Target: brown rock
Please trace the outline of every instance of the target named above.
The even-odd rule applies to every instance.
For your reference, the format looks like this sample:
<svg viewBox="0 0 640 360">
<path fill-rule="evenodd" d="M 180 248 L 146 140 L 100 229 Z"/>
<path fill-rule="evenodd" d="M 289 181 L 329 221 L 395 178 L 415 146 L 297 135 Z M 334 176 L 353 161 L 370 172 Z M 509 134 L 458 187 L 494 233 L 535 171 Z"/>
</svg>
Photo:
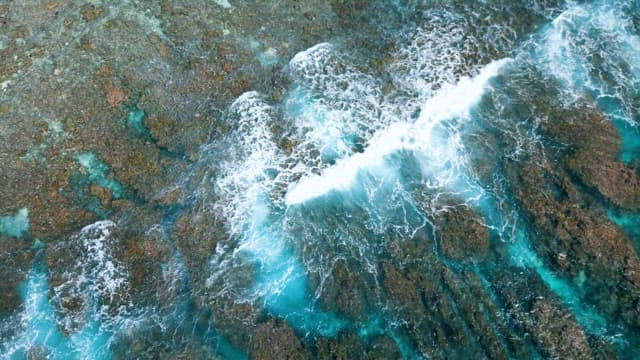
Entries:
<svg viewBox="0 0 640 360">
<path fill-rule="evenodd" d="M 518 202 L 537 234 L 537 241 L 533 244 L 539 254 L 561 274 L 569 278 L 576 278 L 583 270 L 589 282 L 586 297 L 596 302 L 607 316 L 619 316 L 628 324 L 635 327 L 640 327 L 640 314 L 636 309 L 636 305 L 640 300 L 640 261 L 632 244 L 617 226 L 610 222 L 602 210 L 588 208 L 583 196 L 558 168 L 543 169 L 535 165 L 519 163 L 515 169 L 508 170 Z M 558 254 L 565 254 L 559 258 Z"/>
<path fill-rule="evenodd" d="M 183 254 L 185 258 L 185 262 L 189 268 L 200 269 L 205 265 L 215 251 L 217 242 L 229 238 L 222 224 L 213 214 L 205 213 L 197 213 L 187 212 L 177 220 L 172 230 L 172 236 Z"/>
<path fill-rule="evenodd" d="M 84 20 L 88 22 L 88 21 L 92 21 L 96 19 L 101 15 L 103 11 L 100 7 L 96 7 L 96 6 L 92 4 L 88 4 L 84 6 L 83 6 L 81 10 L 81 14 Z"/>
<path fill-rule="evenodd" d="M 382 284 L 389 297 L 398 300 L 397 302 L 406 308 L 412 315 L 412 321 L 419 321 L 427 315 L 424 312 L 424 305 L 421 297 L 421 293 L 428 285 L 425 278 L 414 271 L 400 272 L 396 267 L 389 263 L 385 262 L 381 264 L 382 272 Z"/>
<path fill-rule="evenodd" d="M 366 358 L 366 352 L 363 344 L 357 337 L 351 334 L 344 334 L 335 339 L 319 338 L 316 344 L 318 351 L 318 359 L 349 360 L 349 359 Z"/>
<path fill-rule="evenodd" d="M 606 158 L 613 159 L 617 157 L 620 151 L 621 145 L 621 141 L 619 133 L 611 121 L 602 114 L 598 109 L 588 105 L 583 102 L 570 109 L 564 109 L 556 113 L 552 113 L 550 117 L 539 126 L 543 133 L 550 136 L 564 145 L 568 145 L 576 151 L 583 152 L 585 151 L 600 158 Z"/>
<path fill-rule="evenodd" d="M 438 243 L 442 255 L 454 260 L 460 260 L 475 261 L 483 259 L 486 255 L 489 245 L 489 238 L 487 226 L 483 225 L 481 216 L 466 206 L 454 206 L 446 209 L 436 215 L 435 224 L 439 236 Z"/>
<path fill-rule="evenodd" d="M 3 279 L 0 282 L 0 318 L 17 311 L 21 302 L 19 287 L 29 269 L 33 254 L 30 250 L 30 245 L 27 241 L 4 237 L 0 234 L 0 271 L 3 275 Z"/>
<path fill-rule="evenodd" d="M 586 334 L 572 314 L 566 310 L 559 301 L 544 284 L 534 271 L 525 273 L 513 268 L 507 268 L 503 271 L 491 273 L 493 286 L 502 300 L 505 313 L 510 319 L 511 326 L 524 332 L 527 336 L 522 340 L 533 341 L 535 348 L 539 350 L 544 358 L 559 358 L 592 359 L 591 347 Z M 530 353 L 524 357 L 532 357 Z"/>
<path fill-rule="evenodd" d="M 367 300 L 362 297 L 366 293 L 365 289 L 366 285 L 361 277 L 358 268 L 361 264 L 348 264 L 346 260 L 341 259 L 336 262 L 329 277 L 324 280 L 323 291 L 321 295 L 323 300 L 326 304 L 340 313 L 348 316 L 354 319 L 360 317 Z"/>
<path fill-rule="evenodd" d="M 127 99 L 127 96 L 123 90 L 118 86 L 114 84 L 110 84 L 106 86 L 106 99 L 108 104 L 112 107 L 116 107 L 122 102 Z"/>
<path fill-rule="evenodd" d="M 92 184 L 90 190 L 91 194 L 99 198 L 103 207 L 108 208 L 112 205 L 111 204 L 113 197 L 110 189 L 101 187 L 95 184 Z"/>
<path fill-rule="evenodd" d="M 535 302 L 532 312 L 534 315 L 535 320 L 530 326 L 534 328 L 538 340 L 545 350 L 553 358 L 565 358 L 569 357 L 579 359 L 587 359 L 592 357 L 590 347 L 585 333 L 575 320 L 572 315 L 562 310 L 556 305 L 546 300 L 540 300 Z"/>
<path fill-rule="evenodd" d="M 302 345 L 292 330 L 286 323 L 276 320 L 270 320 L 268 322 L 258 325 L 251 339 L 249 348 L 250 358 L 257 360 L 264 360 L 307 359 L 311 358 L 310 354 Z"/>
<path fill-rule="evenodd" d="M 592 157 L 590 153 L 581 153 L 568 160 L 568 167 L 580 178 L 582 182 L 590 187 L 597 189 L 605 198 L 618 206 L 630 210 L 636 210 L 640 209 L 640 178 L 634 170 L 619 162 L 613 161 L 608 159 Z"/>
<path fill-rule="evenodd" d="M 109 65 L 105 63 L 101 64 L 97 72 L 97 75 L 105 77 L 107 77 L 113 74 L 113 68 Z"/>
<path fill-rule="evenodd" d="M 172 53 L 171 49 L 168 44 L 164 43 L 166 42 L 162 42 L 158 45 L 158 49 L 160 56 L 166 59 L 170 59 L 172 57 Z"/>
</svg>

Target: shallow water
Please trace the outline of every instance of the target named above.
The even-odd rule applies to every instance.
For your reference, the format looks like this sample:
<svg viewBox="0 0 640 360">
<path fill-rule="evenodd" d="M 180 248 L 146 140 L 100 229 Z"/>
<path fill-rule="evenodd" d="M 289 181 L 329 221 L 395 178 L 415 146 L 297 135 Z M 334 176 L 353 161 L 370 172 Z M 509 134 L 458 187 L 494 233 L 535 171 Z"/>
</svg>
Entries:
<svg viewBox="0 0 640 360">
<path fill-rule="evenodd" d="M 196 152 L 180 156 L 163 137 L 143 97 L 125 108 L 120 131 L 160 149 L 149 157 L 185 161 L 162 174 L 176 180 L 169 186 L 145 185 L 155 192 L 148 204 L 137 187 L 144 170 L 123 174 L 89 146 L 76 149 L 69 156 L 79 167 L 70 180 L 81 195 L 83 209 L 99 217 L 44 243 L 30 234 L 31 209 L 21 208 L 0 217 L 0 233 L 10 241 L 33 242 L 29 267 L 20 286 L 20 306 L 2 319 L 2 356 L 13 360 L 39 355 L 55 359 L 153 358 L 159 354 L 200 358 L 275 358 L 282 356 L 321 358 L 339 353 L 345 358 L 519 358 L 631 356 L 640 342 L 640 315 L 634 305 L 640 298 L 640 280 L 628 274 L 640 270 L 640 182 L 632 183 L 639 174 L 640 40 L 638 7 L 634 1 L 597 1 L 539 2 L 523 6 L 497 0 L 481 6 L 468 2 L 375 2 L 357 9 L 367 24 L 327 38 L 289 57 L 253 37 L 247 52 L 266 74 L 279 70 L 279 93 L 264 84 L 232 97 Z M 607 188 L 606 179 L 585 180 L 581 161 L 621 163 L 629 190 Z M 613 141 L 598 121 L 587 123 L 594 113 L 614 125 Z M 593 135 L 586 144 L 569 133 L 582 120 L 589 129 L 575 136 Z M 165 197 L 180 188 L 183 200 L 167 206 Z M 215 1 L 225 11 L 236 11 L 234 1 Z M 616 190 L 638 203 L 618 201 Z M 387 43 L 383 51 L 376 47 L 376 35 Z M 129 204 L 109 210 L 118 200 Z M 135 225 L 148 212 L 151 220 Z"/>
</svg>

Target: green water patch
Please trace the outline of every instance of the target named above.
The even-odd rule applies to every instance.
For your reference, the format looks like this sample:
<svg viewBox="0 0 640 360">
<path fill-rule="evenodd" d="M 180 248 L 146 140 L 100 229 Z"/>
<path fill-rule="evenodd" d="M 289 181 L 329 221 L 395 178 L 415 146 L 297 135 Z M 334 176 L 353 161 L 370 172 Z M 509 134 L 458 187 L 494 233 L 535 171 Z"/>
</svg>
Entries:
<svg viewBox="0 0 640 360">
<path fill-rule="evenodd" d="M 232 6 L 228 0 L 214 0 L 215 3 L 220 6 L 226 9 L 228 9 L 232 7 Z"/>
<path fill-rule="evenodd" d="M 508 251 L 512 260 L 517 266 L 534 270 L 548 287 L 555 293 L 570 310 L 576 318 L 582 327 L 592 334 L 601 335 L 605 334 L 607 329 L 607 323 L 605 319 L 594 310 L 583 305 L 578 292 L 574 287 L 580 287 L 588 280 L 582 271 L 573 281 L 573 285 L 568 281 L 557 276 L 550 269 L 545 266 L 543 262 L 533 250 L 524 232 L 519 230 L 516 239 L 509 247 Z"/>
<path fill-rule="evenodd" d="M 597 104 L 611 119 L 613 124 L 619 132 L 622 144 L 619 156 L 619 160 L 626 164 L 630 164 L 637 160 L 640 160 L 640 127 L 633 120 L 628 118 L 624 111 L 624 109 L 620 100 L 610 96 L 599 96 L 597 99 Z M 597 96 L 597 93 L 593 93 L 592 96 Z"/>
<path fill-rule="evenodd" d="M 93 303 L 86 317 L 86 322 L 74 332 L 66 334 L 59 328 L 59 314 L 50 299 L 51 287 L 48 270 L 45 261 L 46 248 L 43 242 L 35 240 L 32 250 L 38 252 L 31 268 L 20 287 L 20 294 L 23 302 L 23 306 L 16 335 L 0 341 L 0 358 L 14 360 L 28 359 L 35 349 L 48 359 L 86 359 L 107 360 L 123 356 L 119 351 L 128 354 L 130 349 L 118 348 L 118 339 L 138 336 L 140 328 L 145 329 L 151 323 L 144 323 L 141 328 L 128 326 L 142 320 L 137 313 L 129 313 L 131 323 L 122 319 L 105 321 L 102 306 L 98 303 Z M 164 316 L 163 326 L 174 327 L 177 332 L 192 332 L 202 340 L 203 347 L 214 347 L 213 351 L 221 358 L 243 360 L 249 358 L 243 351 L 236 348 L 214 328 L 198 320 L 193 312 L 191 293 L 184 292 L 182 297 Z M 84 279 L 91 281 L 99 281 L 99 279 Z M 173 336 L 180 336 L 175 332 Z"/>
<path fill-rule="evenodd" d="M 86 176 L 89 181 L 102 187 L 110 190 L 114 198 L 118 199 L 123 197 L 125 192 L 124 186 L 119 182 L 108 175 L 109 171 L 109 167 L 94 154 L 89 152 L 78 154 L 74 157 L 86 171 Z"/>
<path fill-rule="evenodd" d="M 45 157 L 43 155 L 44 150 L 47 148 L 47 144 L 43 143 L 36 145 L 32 147 L 20 158 L 23 162 L 28 163 L 34 161 L 42 163 L 46 161 Z"/>
<path fill-rule="evenodd" d="M 47 358 L 62 358 L 63 353 L 72 358 L 73 349 L 56 325 L 54 311 L 47 299 L 48 287 L 48 283 L 46 274 L 40 271 L 34 269 L 27 276 L 24 283 L 21 288 L 21 295 L 25 304 L 25 311 L 28 318 L 24 331 L 14 346 L 9 349 L 5 349 L 5 353 L 11 359 L 21 359 L 26 358 L 29 351 L 32 346 L 41 348 L 47 352 Z"/>
<path fill-rule="evenodd" d="M 0 217 L 0 234 L 2 234 L 10 237 L 21 238 L 28 234 L 29 228 L 29 215 L 28 210 L 26 207 L 19 210 L 13 215 L 9 215 Z"/>
<path fill-rule="evenodd" d="M 308 281 L 304 264 L 300 262 L 295 253 L 284 241 L 287 234 L 282 232 L 280 227 L 272 222 L 269 201 L 265 196 L 260 196 L 256 201 L 253 222 L 248 225 L 249 229 L 243 241 L 243 246 L 247 254 L 254 260 L 257 273 L 256 282 L 253 287 L 253 291 L 261 297 L 267 310 L 273 315 L 286 320 L 288 324 L 301 333 L 310 334 L 319 334 L 326 337 L 334 337 L 339 331 L 345 327 L 345 322 L 334 313 L 322 311 L 308 305 L 314 302 L 308 288 Z"/>
<path fill-rule="evenodd" d="M 64 127 L 62 123 L 60 121 L 52 119 L 47 119 L 46 122 L 47 123 L 49 132 L 56 136 L 61 136 L 65 134 Z"/>
<path fill-rule="evenodd" d="M 130 197 L 132 194 L 116 179 L 110 173 L 109 166 L 103 162 L 93 153 L 87 152 L 74 155 L 82 169 L 74 169 L 71 175 L 70 181 L 74 196 L 73 201 L 79 201 L 82 207 L 86 210 L 95 214 L 102 219 L 108 218 L 109 210 L 103 201 L 110 199 L 121 199 Z M 104 189 L 104 199 L 101 195 L 94 193 L 92 187 L 95 185 Z"/>
</svg>

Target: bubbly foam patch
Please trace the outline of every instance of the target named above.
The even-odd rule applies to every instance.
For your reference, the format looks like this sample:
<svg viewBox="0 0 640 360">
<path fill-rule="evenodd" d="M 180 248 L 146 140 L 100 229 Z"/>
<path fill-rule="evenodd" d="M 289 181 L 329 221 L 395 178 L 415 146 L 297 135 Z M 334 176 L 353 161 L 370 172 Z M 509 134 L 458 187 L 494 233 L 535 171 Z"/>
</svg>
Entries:
<svg viewBox="0 0 640 360">
<path fill-rule="evenodd" d="M 603 111 L 613 119 L 637 125 L 637 113 L 639 105 L 635 99 L 639 87 L 640 75 L 640 38 L 635 31 L 631 20 L 620 3 L 601 1 L 590 3 L 572 5 L 555 19 L 534 45 L 533 55 L 540 67 L 565 83 L 565 96 L 574 102 L 586 92 L 593 96 Z"/>
<path fill-rule="evenodd" d="M 488 49 L 499 49 L 503 51 L 512 48 L 515 42 L 515 32 L 508 25 L 497 22 L 488 27 L 478 23 L 487 19 L 476 18 L 483 16 L 474 10 L 465 9 L 461 14 L 453 12 L 445 6 L 427 10 L 423 15 L 424 23 L 414 31 L 408 43 L 398 49 L 394 55 L 397 60 L 390 64 L 389 71 L 395 85 L 399 89 L 423 96 L 430 96 L 446 84 L 456 84 L 463 76 L 468 76 L 490 61 Z"/>
<path fill-rule="evenodd" d="M 289 63 L 288 72 L 295 85 L 288 94 L 284 104 L 285 116 L 297 130 L 295 137 L 298 143 L 291 158 L 308 168 L 322 168 L 341 158 L 348 156 L 359 149 L 381 124 L 383 118 L 378 115 L 381 107 L 382 96 L 379 83 L 375 78 L 359 70 L 330 43 L 321 43 L 296 55 Z"/>
<path fill-rule="evenodd" d="M 241 254 L 247 256 L 255 263 L 257 270 L 256 282 L 244 295 L 251 301 L 262 301 L 267 308 L 286 319 L 295 327 L 307 331 L 317 331 L 328 336 L 339 327 L 329 314 L 314 310 L 309 306 L 310 301 L 305 270 L 295 256 L 287 235 L 282 229 L 281 218 L 274 213 L 275 207 L 271 192 L 277 184 L 279 175 L 287 172 L 280 165 L 286 158 L 274 142 L 269 129 L 274 120 L 274 110 L 260 98 L 259 94 L 251 92 L 242 95 L 232 105 L 229 111 L 232 121 L 237 122 L 237 127 L 230 135 L 231 139 L 240 144 L 234 157 L 221 166 L 223 175 L 216 183 L 221 198 L 218 209 L 226 216 L 231 233 L 239 238 L 238 248 L 230 256 Z M 224 258 L 226 251 L 219 246 L 213 259 L 217 268 L 222 264 L 234 265 Z M 207 283 L 214 284 L 218 277 L 227 275 L 224 271 L 213 273 Z"/>
<path fill-rule="evenodd" d="M 490 78 L 496 75 L 499 69 L 511 60 L 504 59 L 488 64 L 475 78 L 464 77 L 454 86 L 445 86 L 433 97 L 426 101 L 417 121 L 413 123 L 406 122 L 393 124 L 387 128 L 376 133 L 363 153 L 357 153 L 343 160 L 338 160 L 335 165 L 323 171 L 322 174 L 309 176 L 290 186 L 286 195 L 286 204 L 291 205 L 301 203 L 335 190 L 342 191 L 349 189 L 360 172 L 367 169 L 375 173 L 385 170 L 385 159 L 393 153 L 402 150 L 419 150 L 424 156 L 425 167 L 442 169 L 457 161 L 461 144 L 460 139 L 455 133 L 449 138 L 439 138 L 436 128 L 446 120 L 467 120 L 471 107 L 479 101 Z M 454 180 L 453 174 L 437 185 L 444 185 Z"/>
<path fill-rule="evenodd" d="M 68 332 L 72 332 L 76 326 L 92 320 L 100 322 L 101 326 L 118 325 L 109 323 L 120 321 L 127 317 L 132 305 L 127 301 L 128 295 L 128 271 L 112 254 L 112 249 L 115 245 L 111 234 L 117 225 L 110 221 L 100 221 L 83 228 L 79 234 L 71 240 L 71 246 L 77 246 L 79 251 L 76 263 L 62 274 L 61 284 L 56 286 L 52 289 L 54 306 L 65 315 L 61 319 L 60 326 Z M 65 299 L 78 299 L 75 301 L 81 301 L 83 310 L 78 313 L 71 312 L 64 310 Z"/>
<path fill-rule="evenodd" d="M 117 335 L 130 331 L 142 322 L 131 310 L 132 306 L 127 300 L 127 270 L 112 256 L 110 236 L 115 224 L 110 221 L 100 221 L 85 227 L 69 242 L 79 247 L 81 254 L 75 258 L 77 262 L 63 272 L 59 284 L 51 288 L 48 282 L 48 276 L 44 266 L 36 262 L 28 274 L 22 287 L 24 309 L 20 316 L 19 326 L 22 330 L 8 342 L 4 351 L 11 358 L 23 358 L 31 349 L 40 348 L 53 359 L 73 358 L 84 359 L 111 359 L 109 347 Z"/>
<path fill-rule="evenodd" d="M 240 96 L 231 106 L 229 110 L 231 121 L 237 121 L 237 127 L 230 135 L 231 144 L 229 160 L 221 164 L 221 175 L 218 179 L 216 185 L 219 195 L 222 199 L 218 204 L 217 210 L 223 213 L 229 224 L 234 235 L 242 234 L 246 226 L 246 220 L 253 218 L 255 213 L 261 210 L 257 204 L 262 196 L 268 197 L 274 186 L 274 178 L 283 160 L 283 155 L 272 138 L 270 130 L 274 114 L 274 109 L 263 101 L 257 92 L 249 92 Z"/>
</svg>

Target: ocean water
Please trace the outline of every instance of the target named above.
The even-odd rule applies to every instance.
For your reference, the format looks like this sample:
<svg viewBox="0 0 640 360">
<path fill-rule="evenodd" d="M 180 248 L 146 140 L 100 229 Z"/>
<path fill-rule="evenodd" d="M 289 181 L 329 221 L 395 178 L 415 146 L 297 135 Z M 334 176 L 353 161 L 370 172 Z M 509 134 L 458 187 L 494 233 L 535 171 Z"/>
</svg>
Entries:
<svg viewBox="0 0 640 360">
<path fill-rule="evenodd" d="M 284 60 L 275 50 L 256 43 L 250 47 L 264 71 L 279 70 L 287 85 L 280 97 L 253 88 L 235 97 L 222 112 L 225 131 L 203 145 L 178 178 L 189 201 L 164 213 L 153 230 L 163 234 L 160 241 L 146 233 L 152 243 L 172 254 L 151 259 L 162 264 L 162 278 L 149 290 L 139 283 L 118 237 L 126 233 L 126 221 L 102 210 L 103 219 L 69 233 L 59 249 L 29 236 L 29 210 L 0 217 L 0 233 L 15 241 L 33 241 L 31 267 L 20 286 L 19 312 L 2 321 L 10 330 L 0 344 L 1 358 L 29 359 L 34 353 L 50 359 L 153 358 L 152 349 L 167 356 L 186 349 L 184 357 L 267 358 L 274 343 L 293 357 L 322 358 L 341 346 L 356 353 L 337 358 L 548 358 L 610 355 L 631 359 L 640 343 L 640 313 L 627 307 L 640 301 L 640 283 L 608 277 L 606 258 L 590 266 L 579 254 L 602 248 L 588 240 L 591 228 L 617 229 L 615 240 L 626 244 L 594 257 L 610 257 L 612 267 L 627 259 L 623 270 L 639 272 L 640 209 L 622 208 L 581 180 L 569 164 L 575 154 L 616 154 L 610 159 L 640 176 L 640 8 L 635 1 L 533 1 L 519 6 L 514 2 L 380 1 L 364 14 L 389 44 L 384 54 L 367 54 L 372 44 L 354 48 L 353 39 L 367 38 L 356 29 L 324 40 Z M 198 254 L 206 260 L 199 268 L 169 235 L 176 218 L 200 208 L 221 227 L 212 253 Z M 613 123 L 620 149 L 603 149 L 609 142 L 582 145 L 571 133 L 569 113 L 601 113 L 603 121 Z M 83 150 L 71 156 L 84 170 L 77 178 L 110 190 L 114 199 L 126 198 L 128 189 L 96 153 Z M 124 131 L 132 131 L 147 142 L 154 137 L 146 126 L 148 113 L 135 105 L 128 110 Z M 45 255 L 60 250 L 72 255 L 62 272 Z M 638 286 L 605 298 L 611 287 Z M 234 11 L 234 1 L 216 1 L 225 11 Z M 269 336 L 258 332 L 265 325 L 274 327 Z M 640 190 L 629 185 L 628 197 Z M 529 188 L 539 170 L 541 180 Z"/>
<path fill-rule="evenodd" d="M 18 210 L 15 215 L 11 216 L 11 215 L 0 217 L 0 232 L 8 236 L 19 238 L 23 236 L 27 231 L 28 233 L 29 225 L 28 208 L 23 208 Z"/>
</svg>

